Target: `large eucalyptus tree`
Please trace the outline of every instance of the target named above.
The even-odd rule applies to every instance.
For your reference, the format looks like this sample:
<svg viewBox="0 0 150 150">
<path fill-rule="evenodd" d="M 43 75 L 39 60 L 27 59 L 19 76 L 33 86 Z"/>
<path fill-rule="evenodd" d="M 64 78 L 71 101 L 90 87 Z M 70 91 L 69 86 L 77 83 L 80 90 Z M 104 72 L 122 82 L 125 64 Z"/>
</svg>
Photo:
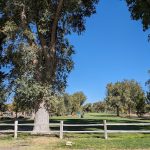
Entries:
<svg viewBox="0 0 150 150">
<path fill-rule="evenodd" d="M 34 131 L 36 133 L 43 131 L 49 131 L 49 102 L 51 98 L 57 93 L 57 94 L 63 91 L 66 85 L 66 81 L 68 73 L 72 70 L 73 66 L 72 55 L 74 53 L 73 46 L 69 42 L 67 36 L 68 35 L 74 32 L 80 34 L 85 31 L 85 27 L 86 17 L 89 17 L 97 11 L 95 7 L 99 0 L 1 0 L 0 3 L 1 34 L 5 36 L 2 42 L 2 46 L 0 58 L 1 62 L 1 66 L 7 68 L 6 70 L 8 71 L 7 78 L 9 82 L 9 90 L 14 93 L 15 97 L 19 103 L 36 110 Z"/>
</svg>

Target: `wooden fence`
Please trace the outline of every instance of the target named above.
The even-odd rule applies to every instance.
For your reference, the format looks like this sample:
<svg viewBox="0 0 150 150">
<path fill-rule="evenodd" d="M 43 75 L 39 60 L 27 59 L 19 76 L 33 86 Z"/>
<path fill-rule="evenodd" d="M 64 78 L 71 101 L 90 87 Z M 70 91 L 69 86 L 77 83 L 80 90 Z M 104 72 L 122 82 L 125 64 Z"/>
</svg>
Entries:
<svg viewBox="0 0 150 150">
<path fill-rule="evenodd" d="M 49 126 L 52 127 L 59 127 L 59 130 L 53 131 L 55 130 L 51 130 L 49 133 L 45 132 L 41 132 L 41 133 L 46 134 L 54 134 L 58 133 L 61 140 L 62 138 L 63 140 L 64 133 L 103 133 L 105 139 L 108 139 L 108 133 L 150 133 L 150 130 L 108 130 L 107 127 L 110 126 L 150 126 L 150 123 L 107 123 L 105 119 L 103 122 L 103 124 L 64 124 L 63 120 L 62 122 L 61 120 L 60 123 L 50 123 Z M 18 130 L 18 127 L 21 126 L 34 126 L 34 124 L 19 124 L 18 121 L 15 121 L 14 124 L 0 124 L 0 127 L 5 126 L 13 126 L 14 128 L 14 130 L 0 130 L 0 133 L 14 133 L 14 138 L 17 138 L 19 132 L 20 133 L 32 133 L 32 131 L 22 131 Z M 64 127 L 95 127 L 99 127 L 102 126 L 103 128 L 103 130 L 83 131 L 74 131 L 64 130 Z"/>
</svg>

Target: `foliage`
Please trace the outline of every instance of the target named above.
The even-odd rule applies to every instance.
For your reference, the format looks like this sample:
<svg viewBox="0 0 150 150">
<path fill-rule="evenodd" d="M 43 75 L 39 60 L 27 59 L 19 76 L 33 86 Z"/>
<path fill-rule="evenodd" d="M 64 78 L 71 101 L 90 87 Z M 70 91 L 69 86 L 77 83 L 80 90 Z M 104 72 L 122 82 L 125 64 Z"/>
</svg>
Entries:
<svg viewBox="0 0 150 150">
<path fill-rule="evenodd" d="M 128 112 L 129 116 L 131 112 L 132 109 L 132 111 L 136 110 L 137 115 L 141 116 L 144 112 L 145 108 L 145 95 L 142 89 L 138 83 L 136 81 L 132 80 L 125 80 L 122 82 L 117 82 L 114 84 L 111 83 L 107 85 L 107 91 L 106 100 L 107 104 L 114 108 L 116 108 L 118 117 L 120 111 L 124 112 Z"/>
<path fill-rule="evenodd" d="M 66 108 L 66 114 L 68 115 L 79 112 L 83 112 L 82 111 L 83 108 L 82 108 L 85 101 L 86 101 L 86 97 L 84 93 L 82 92 L 78 92 L 71 94 L 72 95 L 66 94 L 63 95 L 65 108 Z"/>
<path fill-rule="evenodd" d="M 148 0 L 142 1 L 144 0 L 126 0 L 127 3 L 130 11 L 131 13 L 131 17 L 135 20 L 141 20 L 143 25 L 143 29 L 145 30 L 149 28 L 150 26 L 150 1 Z"/>
<path fill-rule="evenodd" d="M 52 95 L 47 98 L 51 98 L 48 100 L 47 101 L 47 105 L 50 116 L 59 116 L 70 115 L 74 113 L 81 112 L 83 111 L 83 105 L 86 99 L 86 97 L 83 92 L 77 92 L 71 95 L 70 95 L 66 93 L 65 94 L 60 96 L 61 95 Z M 15 96 L 12 103 L 6 106 L 8 107 L 4 111 L 8 110 L 8 111 L 17 113 L 20 112 L 24 112 L 28 113 L 30 112 L 34 112 L 34 109 L 32 108 L 36 107 L 33 105 L 36 105 L 36 96 L 34 100 L 30 101 L 32 100 L 25 101 L 24 97 L 20 97 L 16 95 Z M 32 96 L 31 98 L 33 98 Z M 30 90 L 29 91 L 30 93 Z M 35 101 L 35 104 L 34 102 Z"/>
<path fill-rule="evenodd" d="M 122 92 L 122 88 L 120 83 L 118 82 L 113 85 L 112 83 L 111 83 L 107 85 L 107 91 L 106 100 L 107 104 L 111 106 L 112 107 L 117 109 L 117 116 L 119 116 L 119 112 L 122 108 L 122 98 L 121 100 Z"/>
<path fill-rule="evenodd" d="M 77 92 L 75 93 L 70 95 L 66 93 L 60 96 L 55 94 L 56 95 L 54 95 L 50 97 L 51 99 L 49 100 L 47 105 L 49 106 L 49 112 L 51 116 L 59 116 L 70 115 L 74 113 L 81 112 L 82 112 L 83 107 L 82 109 L 84 103 L 86 99 L 86 97 L 83 92 Z M 27 110 L 26 108 L 25 111 L 28 111 L 30 107 L 30 104 Z M 24 110 L 23 108 L 20 110 Z"/>
<path fill-rule="evenodd" d="M 70 95 L 66 93 L 63 95 L 64 100 L 64 104 L 66 109 L 66 114 L 69 115 L 71 114 L 72 110 L 72 102 L 71 95 Z"/>
<path fill-rule="evenodd" d="M 90 103 L 88 103 L 83 106 L 83 111 L 88 113 L 93 111 L 93 105 Z"/>
<path fill-rule="evenodd" d="M 6 100 L 6 98 L 7 92 L 3 82 L 4 75 L 1 71 L 0 73 L 0 111 L 4 111 L 5 109 L 5 104 L 4 104 Z"/>
<path fill-rule="evenodd" d="M 43 101 L 48 105 L 47 101 L 51 99 L 50 97 L 59 92 L 63 92 L 66 86 L 68 73 L 72 70 L 73 66 L 72 56 L 74 52 L 73 46 L 69 42 L 67 36 L 68 35 L 74 32 L 80 34 L 85 31 L 85 27 L 86 17 L 89 17 L 96 12 L 95 6 L 98 2 L 98 0 L 70 0 L 72 1 L 64 0 L 55 0 L 57 1 L 49 0 L 37 0 L 39 1 L 31 0 L 0 0 L 0 13 L 1 29 L 0 38 L 1 36 L 0 65 L 1 67 L 5 67 L 10 70 L 7 76 L 9 85 L 9 89 L 10 93 L 14 92 L 16 101 L 22 106 L 31 108 L 36 107 Z"/>
<path fill-rule="evenodd" d="M 105 112 L 107 107 L 106 106 L 106 102 L 104 101 L 100 101 L 93 104 L 93 112 Z"/>
<path fill-rule="evenodd" d="M 50 104 L 49 108 L 49 112 L 51 116 L 55 115 L 56 116 L 61 116 L 65 115 L 66 111 L 66 108 L 64 102 L 64 97 L 62 96 L 56 96 L 56 95 L 50 98 L 52 99 L 49 101 L 49 106 Z"/>
<path fill-rule="evenodd" d="M 143 29 L 144 31 L 149 29 L 150 27 L 150 0 L 126 0 L 127 4 L 129 8 L 129 10 L 131 13 L 131 18 L 134 20 L 139 20 L 141 21 L 143 25 Z M 150 34 L 149 36 L 149 41 L 150 39 Z"/>
<path fill-rule="evenodd" d="M 146 101 L 147 99 L 146 104 L 146 111 L 149 112 L 150 112 L 150 78 L 146 83 L 147 89 L 148 87 L 147 96 L 146 94 L 147 98 Z M 150 74 L 150 71 L 149 72 Z"/>
<path fill-rule="evenodd" d="M 72 111 L 71 113 L 81 112 L 82 111 L 82 107 L 81 107 L 84 103 L 86 101 L 86 97 L 83 92 L 77 92 L 73 94 L 72 94 L 70 98 L 71 99 L 71 103 Z"/>
<path fill-rule="evenodd" d="M 96 102 L 92 104 L 93 103 L 88 103 L 83 106 L 84 113 L 85 112 L 89 112 L 87 113 L 91 112 L 95 112 L 96 113 L 101 112 L 105 112 L 107 108 L 106 102 L 104 101 L 98 101 L 100 102 Z"/>
</svg>

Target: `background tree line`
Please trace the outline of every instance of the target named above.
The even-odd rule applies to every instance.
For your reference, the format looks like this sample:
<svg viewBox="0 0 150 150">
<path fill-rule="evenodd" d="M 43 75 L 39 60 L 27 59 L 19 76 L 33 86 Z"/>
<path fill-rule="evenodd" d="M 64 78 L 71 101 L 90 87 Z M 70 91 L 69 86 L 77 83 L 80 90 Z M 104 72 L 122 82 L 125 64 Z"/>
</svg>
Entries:
<svg viewBox="0 0 150 150">
<path fill-rule="evenodd" d="M 53 98 L 51 98 L 50 105 L 50 107 L 49 112 L 50 116 L 58 116 L 73 115 L 77 115 L 77 113 L 82 114 L 83 110 L 83 104 L 85 103 L 86 99 L 86 97 L 84 93 L 82 92 L 76 92 L 72 94 L 68 94 L 66 93 L 61 96 L 56 96 L 58 95 L 53 96 Z M 25 104 L 21 103 L 18 102 L 18 99 L 14 99 L 13 102 L 14 103 L 8 104 L 3 103 L 2 108 L 0 108 L 0 111 L 3 112 L 9 111 L 10 112 L 14 112 L 16 114 L 15 116 L 16 118 L 18 113 L 29 113 L 30 115 L 34 115 L 35 112 L 29 107 L 31 106 L 26 106 Z"/>
<path fill-rule="evenodd" d="M 76 115 L 77 113 L 82 114 L 83 110 L 82 107 L 83 109 L 83 104 L 85 103 L 86 99 L 86 97 L 84 93 L 82 92 L 76 92 L 72 94 L 69 94 L 65 93 L 65 94 L 59 97 L 57 97 L 57 101 L 56 99 L 52 105 L 51 106 L 50 113 L 51 117 L 53 115 L 59 116 L 70 115 Z"/>
<path fill-rule="evenodd" d="M 85 112 L 93 112 L 100 113 L 98 112 L 107 113 L 116 113 L 117 116 L 120 116 L 120 114 L 124 114 L 129 116 L 132 114 L 136 114 L 141 117 L 142 116 L 146 113 L 150 112 L 150 81 L 149 79 L 146 83 L 146 84 L 149 90 L 149 91 L 145 92 L 144 91 L 138 82 L 134 80 L 125 80 L 123 81 L 119 81 L 115 83 L 111 83 L 107 84 L 106 89 L 106 96 L 103 100 L 93 103 L 85 103 L 87 98 L 83 92 L 76 92 L 72 94 L 68 94 L 66 93 L 60 96 L 61 95 L 56 95 L 52 97 L 51 98 L 50 103 L 50 107 L 49 112 L 50 116 L 56 116 L 73 115 L 77 115 L 77 113 L 83 114 Z M 15 112 L 16 114 L 20 112 L 33 112 L 32 107 L 25 105 L 27 104 L 19 103 L 20 99 L 15 98 L 12 104 L 5 104 L 4 101 L 1 104 L 0 111 L 3 112 L 7 111 L 7 110 Z"/>
<path fill-rule="evenodd" d="M 142 116 L 146 113 L 149 113 L 150 111 L 150 79 L 147 83 L 146 81 L 146 85 L 147 85 L 149 90 L 145 93 L 139 83 L 134 80 L 126 80 L 119 82 L 119 81 L 115 83 L 111 83 L 107 84 L 106 89 L 106 96 L 104 100 L 91 104 L 93 103 L 89 103 L 85 105 L 84 104 L 83 110 L 86 112 L 105 112 L 116 113 L 117 116 L 120 116 L 120 112 L 122 114 L 130 115 L 129 116 L 132 114 L 136 114 L 141 117 Z"/>
</svg>

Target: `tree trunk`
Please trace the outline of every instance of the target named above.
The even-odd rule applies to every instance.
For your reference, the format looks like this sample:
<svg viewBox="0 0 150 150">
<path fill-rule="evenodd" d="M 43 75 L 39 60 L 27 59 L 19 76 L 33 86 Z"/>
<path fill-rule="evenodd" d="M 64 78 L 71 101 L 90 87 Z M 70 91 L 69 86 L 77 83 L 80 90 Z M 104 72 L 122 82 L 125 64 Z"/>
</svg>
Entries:
<svg viewBox="0 0 150 150">
<path fill-rule="evenodd" d="M 49 113 L 46 108 L 45 106 L 45 102 L 42 102 L 39 107 L 37 111 L 35 112 L 35 116 L 34 125 L 33 134 L 46 134 L 50 132 L 49 123 Z"/>
<path fill-rule="evenodd" d="M 34 120 L 35 118 L 35 111 L 32 111 L 30 119 Z"/>
<path fill-rule="evenodd" d="M 119 118 L 120 115 L 119 111 L 119 107 L 118 106 L 116 107 L 117 111 L 117 115 Z"/>
<path fill-rule="evenodd" d="M 18 111 L 16 109 L 15 116 L 15 120 L 17 120 L 18 116 Z"/>
<path fill-rule="evenodd" d="M 129 118 L 131 115 L 131 107 L 129 105 L 128 110 Z"/>
</svg>

